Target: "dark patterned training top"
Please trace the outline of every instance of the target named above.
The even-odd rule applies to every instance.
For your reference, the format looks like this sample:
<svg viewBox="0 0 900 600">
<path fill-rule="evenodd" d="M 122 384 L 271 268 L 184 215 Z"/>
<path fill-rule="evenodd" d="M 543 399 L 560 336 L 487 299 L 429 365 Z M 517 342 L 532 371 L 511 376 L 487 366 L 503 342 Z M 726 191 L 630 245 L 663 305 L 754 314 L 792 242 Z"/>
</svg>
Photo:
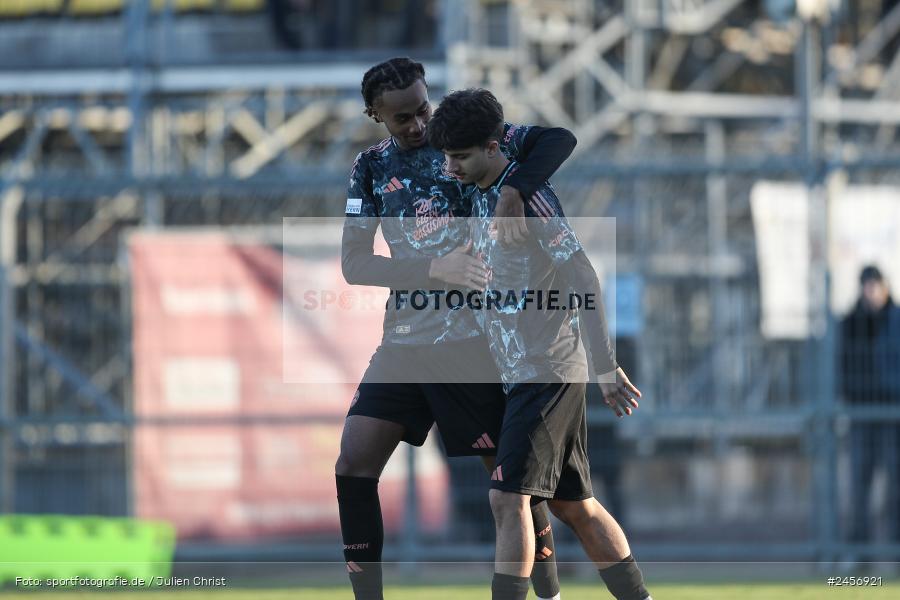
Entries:
<svg viewBox="0 0 900 600">
<path fill-rule="evenodd" d="M 491 274 L 488 286 L 484 293 L 483 310 L 474 311 L 480 325 L 488 337 L 492 353 L 504 383 L 508 385 L 529 381 L 548 382 L 555 381 L 582 382 L 588 380 L 587 359 L 580 341 L 578 314 L 570 299 L 571 283 L 567 277 L 571 258 L 583 249 L 564 213 L 550 183 L 537 189 L 530 199 L 526 199 L 525 213 L 528 220 L 529 238 L 524 247 L 503 247 L 491 232 L 491 222 L 503 182 L 518 166 L 511 161 L 495 183 L 486 190 L 475 189 L 471 190 L 473 218 L 472 223 L 473 251 L 484 260 Z M 495 302 L 488 308 L 488 299 L 491 295 Z"/>
<path fill-rule="evenodd" d="M 455 178 L 446 172 L 443 152 L 427 146 L 403 151 L 390 137 L 358 155 L 352 168 L 346 207 L 345 228 L 354 227 L 367 229 L 373 234 L 380 224 L 392 258 L 435 258 L 445 255 L 468 240 L 471 199 L 465 187 Z M 415 290 L 404 290 L 409 293 L 399 307 L 393 292 L 387 303 L 382 344 L 432 344 L 462 340 L 482 335 L 471 309 L 449 309 L 446 302 L 441 302 L 439 311 L 433 309 L 433 301 L 426 310 L 416 309 L 409 299 Z M 507 124 L 501 146 L 507 157 L 516 158 L 523 147 L 530 128 Z"/>
</svg>

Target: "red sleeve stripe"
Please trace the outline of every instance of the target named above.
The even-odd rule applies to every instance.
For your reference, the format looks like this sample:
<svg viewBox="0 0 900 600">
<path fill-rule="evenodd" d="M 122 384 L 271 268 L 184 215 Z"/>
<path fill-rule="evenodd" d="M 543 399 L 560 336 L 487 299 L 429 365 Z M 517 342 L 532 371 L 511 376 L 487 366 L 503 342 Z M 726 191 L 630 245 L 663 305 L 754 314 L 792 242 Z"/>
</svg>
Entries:
<svg viewBox="0 0 900 600">
<path fill-rule="evenodd" d="M 365 152 L 373 151 L 377 151 L 379 152 L 385 150 L 391 142 L 391 138 L 390 137 L 383 140 L 377 144 L 370 146 Z"/>
<path fill-rule="evenodd" d="M 552 206 L 541 193 L 542 192 L 538 191 L 534 193 L 539 203 L 545 208 L 545 212 L 546 216 L 550 217 L 554 217 L 556 215 L 556 211 Z"/>
<path fill-rule="evenodd" d="M 541 220 L 545 224 L 549 222 L 549 218 L 542 213 L 542 209 L 537 206 L 534 200 L 529 200 L 529 205 L 532 209 L 532 210 Z"/>
</svg>

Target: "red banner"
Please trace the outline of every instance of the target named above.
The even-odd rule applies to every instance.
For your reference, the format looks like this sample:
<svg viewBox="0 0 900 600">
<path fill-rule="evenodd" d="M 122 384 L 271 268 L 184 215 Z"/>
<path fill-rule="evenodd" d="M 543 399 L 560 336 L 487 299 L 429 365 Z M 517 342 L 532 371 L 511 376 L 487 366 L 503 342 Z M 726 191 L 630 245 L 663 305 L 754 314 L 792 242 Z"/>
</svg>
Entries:
<svg viewBox="0 0 900 600">
<path fill-rule="evenodd" d="M 346 321 L 346 313 L 334 312 L 333 334 L 326 345 L 320 332 L 291 317 L 290 306 L 283 306 L 283 271 L 304 272 L 301 256 L 286 258 L 280 249 L 261 242 L 241 242 L 223 233 L 139 233 L 129 237 L 133 308 L 134 413 L 142 423 L 136 428 L 134 450 L 135 516 L 167 519 L 176 525 L 181 539 L 241 540 L 339 532 L 333 470 L 338 453 L 343 419 L 355 391 L 355 384 L 286 384 L 282 368 L 289 362 L 283 354 L 285 335 L 292 352 L 304 350 L 310 363 L 337 370 L 350 368 L 361 374 L 381 336 L 380 315 L 363 323 Z M 432 447 L 419 454 L 420 525 L 426 532 L 441 529 L 446 523 L 448 488 L 446 468 Z M 402 452 L 397 452 L 382 477 L 380 487 L 386 530 L 397 531 L 403 524 L 406 471 Z M 315 259 L 318 288 L 358 294 L 342 281 L 337 246 L 332 257 Z"/>
</svg>

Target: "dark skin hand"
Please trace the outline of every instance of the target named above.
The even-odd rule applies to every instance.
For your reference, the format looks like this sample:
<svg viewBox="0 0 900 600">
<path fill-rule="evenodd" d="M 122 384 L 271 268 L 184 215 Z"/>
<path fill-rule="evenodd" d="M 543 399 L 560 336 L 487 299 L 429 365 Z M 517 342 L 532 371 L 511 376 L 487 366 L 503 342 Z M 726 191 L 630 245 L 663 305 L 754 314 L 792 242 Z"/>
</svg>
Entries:
<svg viewBox="0 0 900 600">
<path fill-rule="evenodd" d="M 472 247 L 471 239 L 467 244 L 458 247 L 444 256 L 432 260 L 429 272 L 429 277 L 443 281 L 450 284 L 459 285 L 472 289 L 484 289 L 487 284 L 487 269 L 481 260 L 469 254 Z"/>
<path fill-rule="evenodd" d="M 526 240 L 528 232 L 524 210 L 524 202 L 519 190 L 510 186 L 502 186 L 500 190 L 500 196 L 495 208 L 494 223 L 497 229 L 498 241 L 505 246 L 519 244 Z"/>
</svg>

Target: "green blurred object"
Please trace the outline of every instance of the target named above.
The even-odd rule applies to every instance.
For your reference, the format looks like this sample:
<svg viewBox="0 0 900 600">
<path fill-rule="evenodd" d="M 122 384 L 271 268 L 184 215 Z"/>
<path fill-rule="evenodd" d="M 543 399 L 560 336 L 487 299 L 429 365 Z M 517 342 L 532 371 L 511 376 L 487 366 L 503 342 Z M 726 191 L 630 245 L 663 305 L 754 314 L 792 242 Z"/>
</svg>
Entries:
<svg viewBox="0 0 900 600">
<path fill-rule="evenodd" d="M 75 577 L 98 578 L 122 577 L 127 579 L 140 578 L 147 582 L 170 575 L 175 544 L 175 529 L 169 522 L 119 518 L 48 515 L 0 515 L 0 584 L 12 582 L 17 578 L 60 579 Z"/>
</svg>

